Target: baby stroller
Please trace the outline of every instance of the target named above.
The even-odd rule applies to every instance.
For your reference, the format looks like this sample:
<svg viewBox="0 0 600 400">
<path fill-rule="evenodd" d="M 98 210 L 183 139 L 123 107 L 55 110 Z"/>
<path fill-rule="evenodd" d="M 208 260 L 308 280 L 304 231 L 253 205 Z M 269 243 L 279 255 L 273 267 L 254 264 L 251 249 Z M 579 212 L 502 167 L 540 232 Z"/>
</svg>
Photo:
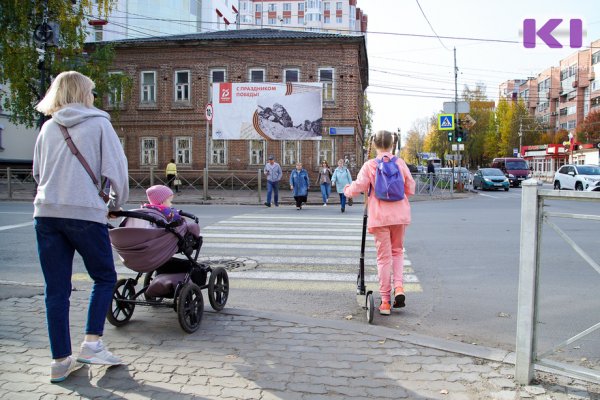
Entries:
<svg viewBox="0 0 600 400">
<path fill-rule="evenodd" d="M 130 320 L 136 306 L 156 306 L 171 307 L 177 312 L 180 325 L 185 332 L 192 333 L 200 327 L 204 306 L 204 302 L 201 290 L 208 289 L 209 302 L 214 310 L 219 311 L 223 309 L 227 301 L 229 292 L 229 283 L 227 271 L 221 267 L 214 268 L 197 262 L 202 242 L 197 217 L 179 210 L 180 219 L 169 223 L 161 212 L 151 209 L 128 210 L 110 213 L 118 217 L 125 217 L 118 227 L 111 228 L 109 232 L 112 245 L 119 255 L 124 265 L 138 274 L 135 278 L 118 279 L 114 289 L 111 306 L 107 314 L 107 320 L 114 326 L 122 326 Z M 138 291 L 135 287 L 144 275 L 142 288 Z M 175 254 L 183 254 L 185 258 L 174 257 Z"/>
</svg>

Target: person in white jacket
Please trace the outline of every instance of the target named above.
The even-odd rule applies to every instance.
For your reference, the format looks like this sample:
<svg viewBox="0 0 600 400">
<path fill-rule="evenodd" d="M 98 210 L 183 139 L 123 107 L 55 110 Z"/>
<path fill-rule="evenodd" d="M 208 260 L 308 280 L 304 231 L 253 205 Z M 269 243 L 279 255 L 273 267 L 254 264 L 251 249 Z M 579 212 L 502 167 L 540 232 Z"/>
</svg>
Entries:
<svg viewBox="0 0 600 400">
<path fill-rule="evenodd" d="M 99 338 L 103 335 L 105 316 L 110 307 L 116 276 L 107 224 L 108 212 L 120 209 L 129 197 L 127 161 L 118 137 L 111 124 L 109 115 L 93 106 L 93 90 L 96 84 L 90 79 L 74 70 L 58 74 L 36 109 L 51 118 L 42 127 L 35 146 L 33 165 L 33 175 L 38 185 L 34 203 L 34 218 L 39 258 L 45 281 L 45 300 L 48 331 L 52 357 L 50 381 L 54 383 L 62 381 L 83 363 L 111 365 L 122 364 L 121 360 L 108 351 Z M 78 358 L 72 357 L 69 323 L 69 304 L 73 258 L 75 251 L 81 255 L 87 270 L 94 283 L 90 296 L 85 335 Z M 59 125 L 66 127 L 73 142 L 90 167 L 98 182 L 108 181 L 110 185 L 110 201 L 107 205 L 99 195 L 99 190 L 78 159 L 69 149 Z"/>
</svg>

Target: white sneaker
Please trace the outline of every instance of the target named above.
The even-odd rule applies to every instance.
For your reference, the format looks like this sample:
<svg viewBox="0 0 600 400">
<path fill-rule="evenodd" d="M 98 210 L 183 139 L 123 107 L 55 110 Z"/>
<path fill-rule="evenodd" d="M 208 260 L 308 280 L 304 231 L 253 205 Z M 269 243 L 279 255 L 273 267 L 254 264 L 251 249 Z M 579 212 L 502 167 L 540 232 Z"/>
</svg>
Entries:
<svg viewBox="0 0 600 400">
<path fill-rule="evenodd" d="M 118 365 L 123 364 L 122 360 L 114 355 L 109 351 L 108 351 L 100 339 L 95 349 L 88 345 L 84 343 L 81 344 L 81 351 L 77 359 L 77 361 L 88 364 L 113 365 Z"/>
<path fill-rule="evenodd" d="M 326 207 L 327 207 L 327 203 L 324 203 L 323 206 Z"/>
<path fill-rule="evenodd" d="M 66 359 L 60 362 L 54 361 L 51 362 L 51 374 L 50 383 L 58 383 L 63 381 L 74 371 L 82 367 L 83 364 L 74 359 L 72 356 L 68 356 Z"/>
</svg>

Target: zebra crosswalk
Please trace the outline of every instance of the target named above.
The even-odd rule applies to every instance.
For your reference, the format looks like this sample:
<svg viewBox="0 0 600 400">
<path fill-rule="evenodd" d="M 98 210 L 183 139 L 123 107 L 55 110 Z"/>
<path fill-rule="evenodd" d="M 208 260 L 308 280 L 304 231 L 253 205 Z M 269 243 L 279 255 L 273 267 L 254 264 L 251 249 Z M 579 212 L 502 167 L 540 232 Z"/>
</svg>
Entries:
<svg viewBox="0 0 600 400">
<path fill-rule="evenodd" d="M 329 216 L 288 213 L 283 209 L 280 215 L 267 215 L 263 213 L 253 213 L 238 215 L 201 228 L 203 243 L 199 260 L 220 263 L 223 259 L 238 266 L 229 271 L 231 288 L 287 290 L 355 291 L 359 265 L 362 225 L 362 215 Z M 375 245 L 372 236 L 367 234 L 365 252 L 365 280 L 370 289 L 376 291 L 378 286 Z M 422 292 L 422 287 L 405 253 L 404 270 L 404 287 L 406 292 Z M 122 275 L 134 273 L 117 261 L 117 272 Z"/>
<path fill-rule="evenodd" d="M 226 257 L 238 257 L 254 261 L 255 268 L 229 271 L 231 287 L 266 288 L 288 290 L 302 290 L 309 287 L 313 290 L 338 290 L 342 291 L 355 289 L 359 263 L 362 226 L 362 216 L 329 216 L 298 214 L 266 215 L 262 212 L 234 216 L 202 229 L 203 240 L 202 256 L 211 258 Z M 376 253 L 372 236 L 367 234 L 365 252 L 365 280 L 374 291 L 377 287 Z M 405 256 L 404 271 L 405 292 L 421 292 L 422 288 L 409 260 Z"/>
</svg>

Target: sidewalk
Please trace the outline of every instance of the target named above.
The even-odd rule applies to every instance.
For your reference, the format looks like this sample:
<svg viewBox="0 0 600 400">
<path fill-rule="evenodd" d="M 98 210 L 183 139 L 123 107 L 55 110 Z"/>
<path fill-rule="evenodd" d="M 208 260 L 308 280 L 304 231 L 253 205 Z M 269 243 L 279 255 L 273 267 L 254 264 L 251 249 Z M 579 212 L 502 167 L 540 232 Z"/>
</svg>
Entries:
<svg viewBox="0 0 600 400">
<path fill-rule="evenodd" d="M 354 322 L 321 320 L 293 315 L 230 309 L 215 313 L 206 308 L 200 329 L 195 334 L 186 334 L 179 328 L 176 313 L 170 308 L 137 307 L 131 321 L 120 329 L 106 324 L 105 342 L 114 353 L 122 357 L 128 365 L 115 367 L 85 366 L 60 384 L 49 384 L 49 346 L 46 332 L 43 296 L 5 299 L 0 301 L 0 399 L 53 399 L 76 398 L 129 399 L 396 399 L 600 399 L 600 388 L 575 380 L 539 373 L 536 386 L 519 387 L 513 380 L 514 367 L 509 362 L 512 355 L 502 351 L 401 332 L 394 329 Z M 71 323 L 74 351 L 81 340 L 89 291 L 73 291 L 71 303 Z"/>
</svg>

